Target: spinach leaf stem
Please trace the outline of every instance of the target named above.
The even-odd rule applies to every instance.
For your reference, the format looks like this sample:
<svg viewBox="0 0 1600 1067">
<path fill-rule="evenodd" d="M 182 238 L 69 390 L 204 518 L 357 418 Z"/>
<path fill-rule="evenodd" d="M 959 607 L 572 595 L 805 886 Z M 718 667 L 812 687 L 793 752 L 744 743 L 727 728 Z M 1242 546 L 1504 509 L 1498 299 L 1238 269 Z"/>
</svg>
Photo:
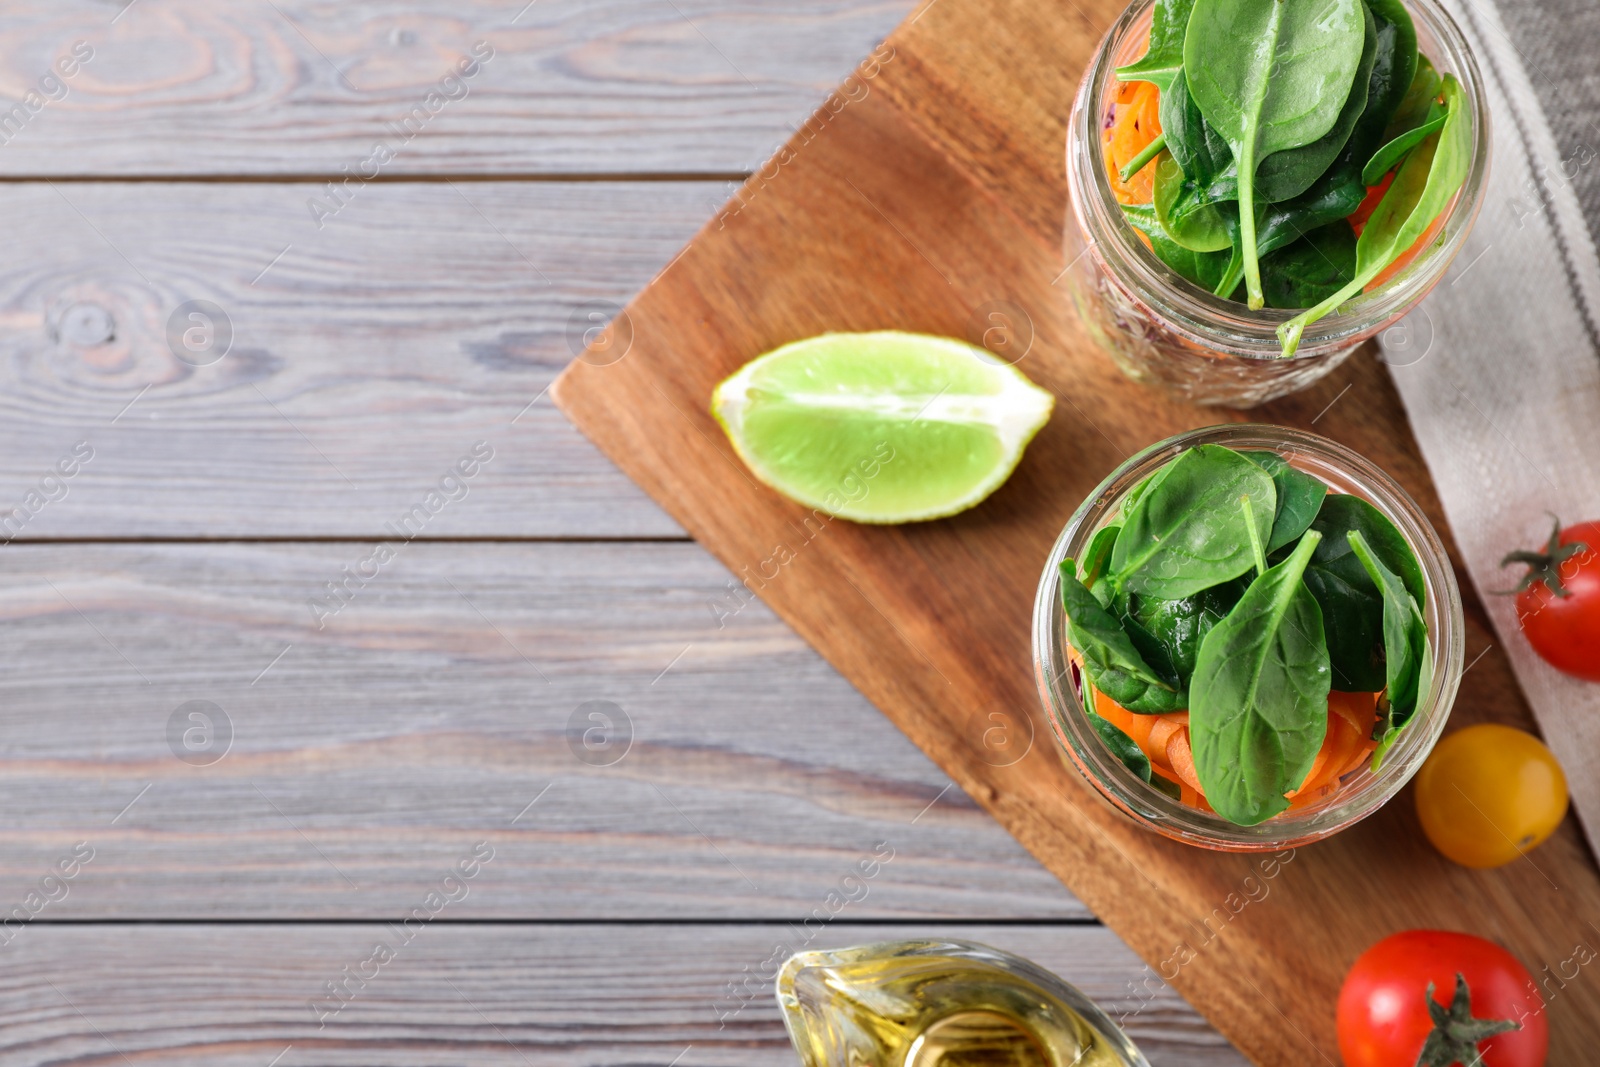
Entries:
<svg viewBox="0 0 1600 1067">
<path fill-rule="evenodd" d="M 1267 569 L 1267 563 L 1263 544 L 1255 524 L 1252 501 L 1248 495 L 1242 495 L 1240 499 L 1240 504 L 1244 514 L 1245 522 L 1258 576 L 1265 573 Z"/>
<path fill-rule="evenodd" d="M 1164 149 L 1166 145 L 1166 133 L 1159 135 L 1126 165 L 1119 170 L 1119 176 L 1124 183 L 1128 182 Z"/>
</svg>

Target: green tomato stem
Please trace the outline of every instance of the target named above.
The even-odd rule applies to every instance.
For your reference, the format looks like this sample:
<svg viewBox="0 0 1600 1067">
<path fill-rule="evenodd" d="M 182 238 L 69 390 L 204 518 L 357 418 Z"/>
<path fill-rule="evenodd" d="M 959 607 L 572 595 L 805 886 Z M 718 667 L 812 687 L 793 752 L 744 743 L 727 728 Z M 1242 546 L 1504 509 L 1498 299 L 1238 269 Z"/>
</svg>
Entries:
<svg viewBox="0 0 1600 1067">
<path fill-rule="evenodd" d="M 1166 144 L 1166 135 L 1164 132 L 1157 137 L 1131 161 L 1119 170 L 1119 176 L 1124 183 L 1128 182 L 1156 157 L 1164 148 Z"/>
</svg>

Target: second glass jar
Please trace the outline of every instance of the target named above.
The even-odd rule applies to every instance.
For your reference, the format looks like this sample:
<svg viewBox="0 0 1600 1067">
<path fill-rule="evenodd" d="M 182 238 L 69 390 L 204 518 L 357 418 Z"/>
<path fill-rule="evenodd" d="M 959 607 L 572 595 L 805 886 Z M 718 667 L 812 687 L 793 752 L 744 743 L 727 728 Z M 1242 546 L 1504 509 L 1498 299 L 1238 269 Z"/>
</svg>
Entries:
<svg viewBox="0 0 1600 1067">
<path fill-rule="evenodd" d="M 1078 509 L 1060 535 L 1046 562 L 1035 602 L 1033 650 L 1037 685 L 1064 758 L 1117 809 L 1147 828 L 1186 843 L 1223 851 L 1271 851 L 1320 840 L 1358 822 L 1388 801 L 1419 768 L 1442 731 L 1463 670 L 1464 624 L 1459 591 L 1444 545 L 1414 500 L 1376 465 L 1343 446 L 1310 433 L 1276 426 L 1242 424 L 1214 427 L 1181 434 L 1146 449 L 1116 469 Z M 1333 492 L 1355 494 L 1374 506 L 1399 530 L 1420 563 L 1426 602 L 1421 606 L 1432 644 L 1433 670 L 1431 689 L 1419 699 L 1417 710 L 1376 773 L 1366 768 L 1347 776 L 1336 793 L 1309 807 L 1291 810 L 1252 827 L 1234 824 L 1209 811 L 1187 805 L 1131 772 L 1104 744 L 1084 713 L 1082 679 L 1068 656 L 1067 618 L 1062 604 L 1060 565 L 1065 558 L 1081 559 L 1092 537 L 1116 517 L 1129 493 L 1147 477 L 1189 449 L 1207 443 L 1242 451 L 1272 451 L 1327 484 Z"/>
</svg>

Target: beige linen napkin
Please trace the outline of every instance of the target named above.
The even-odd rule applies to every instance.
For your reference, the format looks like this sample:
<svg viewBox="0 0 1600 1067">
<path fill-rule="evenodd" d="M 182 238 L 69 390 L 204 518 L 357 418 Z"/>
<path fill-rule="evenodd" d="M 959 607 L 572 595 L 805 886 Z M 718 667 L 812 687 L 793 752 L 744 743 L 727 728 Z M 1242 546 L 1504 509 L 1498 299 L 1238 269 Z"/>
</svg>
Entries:
<svg viewBox="0 0 1600 1067">
<path fill-rule="evenodd" d="M 1502 570 L 1498 562 L 1508 550 L 1544 543 L 1553 511 L 1567 523 L 1600 518 L 1600 269 L 1593 237 L 1600 215 L 1600 4 L 1589 0 L 1444 0 L 1475 48 L 1489 94 L 1493 134 L 1491 177 L 1478 225 L 1446 278 L 1422 306 L 1379 339 L 1468 568 L 1548 741 L 1568 774 L 1573 800 L 1595 852 L 1600 855 L 1600 685 L 1570 678 L 1543 664 L 1520 635 L 1512 598 L 1493 594 L 1514 585 L 1521 569 Z"/>
</svg>

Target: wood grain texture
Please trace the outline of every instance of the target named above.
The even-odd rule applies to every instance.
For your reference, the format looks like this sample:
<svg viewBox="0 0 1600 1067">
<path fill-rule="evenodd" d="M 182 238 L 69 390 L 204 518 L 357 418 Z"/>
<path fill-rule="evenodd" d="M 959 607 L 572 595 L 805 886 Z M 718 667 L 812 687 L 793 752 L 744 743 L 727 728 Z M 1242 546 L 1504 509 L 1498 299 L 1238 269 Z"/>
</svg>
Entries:
<svg viewBox="0 0 1600 1067">
<path fill-rule="evenodd" d="M 441 920 L 419 927 L 407 943 L 384 925 L 113 927 L 31 926 L 7 948 L 0 1062 L 8 1066 L 155 1061 L 262 1067 L 282 1052 L 282 1067 L 384 1063 L 404 1067 L 467 1061 L 499 1067 L 518 1065 L 792 1065 L 795 1061 L 767 980 L 755 978 L 776 948 L 800 940 L 788 924 L 730 926 L 469 926 Z M 1236 1067 L 1244 1062 L 1168 989 L 1135 997 L 1146 976 L 1136 957 L 1103 928 L 963 925 L 885 926 L 838 924 L 824 929 L 808 947 L 840 947 L 886 939 L 959 938 L 987 943 L 1031 958 L 1076 984 L 1113 1013 L 1127 1012 L 1131 1032 L 1156 1067 Z M 396 950 L 332 1013 L 323 988 L 367 960 L 381 940 Z M 466 899 L 510 874 L 485 865 Z"/>
<path fill-rule="evenodd" d="M 499 848 L 494 886 L 461 905 L 459 917 L 789 919 L 807 916 L 879 841 L 896 852 L 851 916 L 1087 918 L 1086 910 L 758 601 L 718 616 L 731 577 L 696 544 L 394 544 L 396 555 L 318 627 L 307 602 L 374 554 L 371 544 L 11 546 L 0 556 L 0 641 L 9 651 L 0 680 L 0 811 L 0 912 L 9 911 L 76 841 L 89 841 L 98 856 L 50 918 L 376 918 L 405 913 L 427 879 L 480 836 Z M 195 699 L 219 706 L 233 736 L 178 715 L 200 766 L 180 761 L 168 720 Z M 613 729 L 588 738 L 610 744 L 583 761 L 588 701 L 609 701 Z"/>
<path fill-rule="evenodd" d="M 1255 1062 L 1275 1067 L 1336 1060 L 1332 1008 L 1342 974 L 1364 946 L 1397 929 L 1432 925 L 1482 932 L 1507 944 L 1537 972 L 1569 958 L 1600 904 L 1600 877 L 1570 824 L 1527 861 L 1487 873 L 1452 867 L 1425 844 L 1407 795 L 1337 839 L 1302 850 L 1278 873 L 1269 898 L 1235 909 L 1260 860 L 1191 850 L 1119 821 L 1045 744 L 1014 765 L 994 766 L 981 743 L 994 711 L 1031 720 L 1036 736 L 1048 736 L 1032 678 L 1029 619 L 1042 560 L 1071 511 L 1124 456 L 1171 433 L 1240 416 L 1186 406 L 1129 382 L 1087 340 L 1052 281 L 1061 274 L 1063 120 L 1081 67 L 1121 0 L 1055 6 L 1031 0 L 941 0 L 889 38 L 896 55 L 872 83 L 872 92 L 796 138 L 781 172 L 760 176 L 629 308 L 634 345 L 627 358 L 605 366 L 576 362 L 556 384 L 557 402 L 631 475 L 736 573 L 791 550 L 777 577 L 758 583 L 760 594 L 1152 965 L 1175 973 L 1175 985 Z M 964 336 L 976 308 L 1002 298 L 1026 309 L 1036 338 L 1021 367 L 1063 401 L 1009 483 L 979 509 L 945 522 L 886 529 L 831 523 L 814 539 L 800 533 L 804 511 L 752 482 L 705 411 L 712 385 L 752 356 L 780 343 L 828 330 L 898 328 Z M 1442 516 L 1394 391 L 1380 367 L 1361 357 L 1313 390 L 1254 413 L 1256 418 L 1314 429 L 1365 452 L 1398 478 L 1438 523 Z M 1469 673 L 1454 712 L 1456 724 L 1489 719 L 1532 726 L 1502 657 L 1491 651 Z M 1551 1008 L 1552 1063 L 1579 1062 L 1600 1037 L 1600 985 L 1572 981 Z M 1478 611 L 1467 655 L 1487 647 Z"/>
<path fill-rule="evenodd" d="M 27 1 L 7 5 L 7 39 L 0 51 L 0 112 L 37 101 L 0 130 L 0 176 L 457 174 L 712 173 L 753 170 L 789 135 L 796 117 L 805 114 L 912 7 L 908 0 L 807 0 L 776 11 L 756 0 L 545 0 L 530 4 L 475 0 L 447 5 L 378 0 L 331 4 L 305 0 L 249 0 L 218 5 L 201 0 Z M 55 65 L 82 41 L 90 56 L 65 79 Z M 464 57 L 487 56 L 475 73 L 459 82 L 442 82 Z M 389 146 L 392 160 L 373 156 L 379 143 Z"/>
<path fill-rule="evenodd" d="M 377 536 L 435 485 L 476 441 L 490 442 L 496 457 L 473 482 L 470 497 L 430 521 L 426 536 L 681 536 L 681 530 L 577 433 L 541 393 L 581 346 L 589 315 L 609 316 L 713 213 L 724 191 L 718 183 L 380 184 L 363 189 L 319 229 L 305 206 L 313 186 L 263 184 L 0 184 L 11 250 L 0 280 L 0 538 Z M 185 348 L 183 304 L 210 300 L 231 325 L 231 346 L 218 362 Z M 83 440 L 94 456 L 47 504 L 27 500 L 53 466 Z"/>
</svg>

